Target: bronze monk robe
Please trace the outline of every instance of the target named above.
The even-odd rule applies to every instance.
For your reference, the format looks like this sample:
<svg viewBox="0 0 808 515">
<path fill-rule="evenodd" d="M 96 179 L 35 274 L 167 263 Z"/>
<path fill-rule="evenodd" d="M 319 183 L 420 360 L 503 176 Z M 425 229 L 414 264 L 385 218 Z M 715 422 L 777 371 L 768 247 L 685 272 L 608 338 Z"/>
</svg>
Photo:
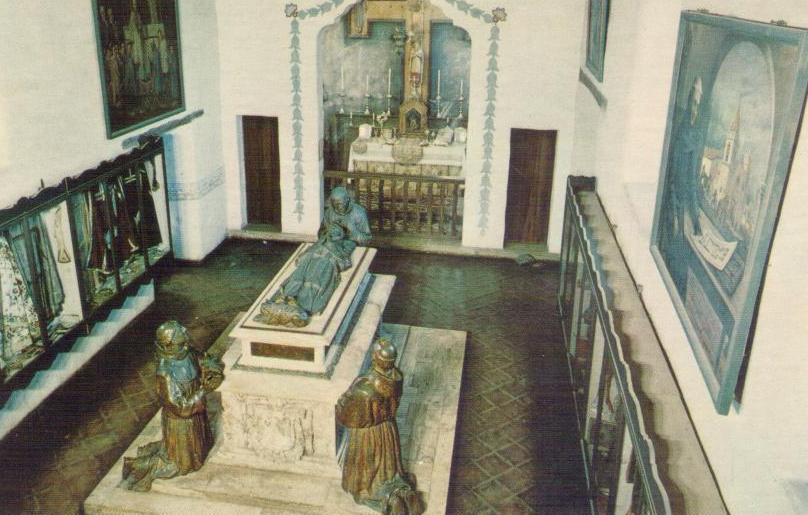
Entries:
<svg viewBox="0 0 808 515">
<path fill-rule="evenodd" d="M 312 316 L 323 312 L 341 280 L 341 273 L 352 266 L 351 256 L 355 248 L 360 245 L 367 245 L 371 238 L 369 224 L 366 211 L 360 204 L 352 201 L 349 192 L 343 187 L 334 187 L 329 197 L 320 229 L 318 240 L 298 258 L 294 272 L 285 280 L 278 291 L 262 305 L 260 314 L 253 318 L 258 322 L 266 324 L 290 327 L 303 327 L 309 324 Z"/>
<path fill-rule="evenodd" d="M 395 346 L 386 339 L 380 338 L 372 346 L 372 367 L 368 373 L 357 378 L 350 387 L 338 400 L 336 411 L 337 420 L 349 430 L 349 442 L 343 466 L 342 488 L 353 496 L 355 501 L 386 514 L 401 514 L 418 515 L 425 509 L 415 486 L 415 478 L 405 471 L 401 456 L 400 439 L 395 417 L 402 393 L 403 378 L 395 363 L 397 352 Z"/>
<path fill-rule="evenodd" d="M 173 320 L 162 324 L 157 330 L 155 343 L 157 351 L 158 363 L 156 372 L 158 395 L 162 405 L 162 427 L 163 439 L 138 448 L 137 457 L 124 457 L 122 488 L 148 492 L 154 479 L 166 479 L 200 470 L 214 441 L 207 416 L 205 395 L 219 387 L 224 379 L 222 362 L 207 355 L 201 354 L 188 346 L 190 338 L 185 327 Z"/>
</svg>

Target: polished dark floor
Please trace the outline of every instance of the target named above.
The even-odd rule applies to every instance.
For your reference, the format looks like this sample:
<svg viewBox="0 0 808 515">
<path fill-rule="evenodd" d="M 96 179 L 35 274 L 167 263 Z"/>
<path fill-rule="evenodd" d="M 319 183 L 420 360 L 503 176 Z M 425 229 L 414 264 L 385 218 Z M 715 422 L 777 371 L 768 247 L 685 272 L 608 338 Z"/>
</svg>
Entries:
<svg viewBox="0 0 808 515">
<path fill-rule="evenodd" d="M 397 275 L 397 282 L 385 314 L 386 322 L 469 331 L 449 500 L 448 513 L 478 514 L 497 513 L 587 513 L 586 492 L 561 333 L 555 308 L 556 267 L 520 267 L 511 261 L 440 256 L 381 249 L 372 266 L 373 272 Z M 295 245 L 231 239 L 200 265 L 179 265 L 159 282 L 156 303 L 0 444 L 0 513 L 78 513 L 82 502 L 158 408 L 153 388 L 152 338 L 157 324 L 174 317 L 188 327 L 198 347 L 207 348 L 221 333 L 236 314 L 248 306 L 293 250 Z"/>
</svg>

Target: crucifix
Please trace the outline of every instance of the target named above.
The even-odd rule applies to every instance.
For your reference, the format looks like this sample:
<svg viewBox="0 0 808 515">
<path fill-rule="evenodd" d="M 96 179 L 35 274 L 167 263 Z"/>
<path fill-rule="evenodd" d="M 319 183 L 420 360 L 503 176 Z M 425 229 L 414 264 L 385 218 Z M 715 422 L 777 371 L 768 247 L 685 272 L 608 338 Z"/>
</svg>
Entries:
<svg viewBox="0 0 808 515">
<path fill-rule="evenodd" d="M 450 21 L 441 10 L 431 5 L 429 0 L 363 0 L 352 8 L 349 26 L 349 37 L 369 37 L 368 21 L 404 21 L 406 36 L 403 64 L 404 92 L 403 101 L 399 109 L 399 129 L 401 134 L 417 134 L 423 136 L 428 129 L 428 88 L 430 73 L 429 64 L 431 24 L 436 21 Z"/>
</svg>

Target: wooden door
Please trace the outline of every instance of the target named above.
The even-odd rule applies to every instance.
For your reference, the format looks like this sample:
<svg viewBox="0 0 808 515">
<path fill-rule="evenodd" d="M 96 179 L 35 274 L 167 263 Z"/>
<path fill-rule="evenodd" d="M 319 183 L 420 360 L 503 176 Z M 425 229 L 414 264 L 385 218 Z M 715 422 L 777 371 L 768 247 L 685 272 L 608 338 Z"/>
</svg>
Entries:
<svg viewBox="0 0 808 515">
<path fill-rule="evenodd" d="M 557 131 L 544 131 L 524 129 L 512 129 L 506 214 L 505 241 L 546 243 L 547 237 Z"/>
<path fill-rule="evenodd" d="M 247 223 L 252 224 L 270 224 L 280 230 L 281 218 L 280 174 L 278 146 L 278 121 L 277 117 L 243 116 L 242 121 L 244 157 L 245 164 L 247 213 Z"/>
</svg>

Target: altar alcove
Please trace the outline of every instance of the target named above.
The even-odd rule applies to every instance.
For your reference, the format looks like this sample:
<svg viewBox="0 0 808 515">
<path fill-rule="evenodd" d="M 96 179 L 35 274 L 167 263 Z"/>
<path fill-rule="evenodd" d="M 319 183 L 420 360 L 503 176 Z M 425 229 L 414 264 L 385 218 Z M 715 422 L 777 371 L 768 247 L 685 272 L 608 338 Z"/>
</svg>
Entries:
<svg viewBox="0 0 808 515">
<path fill-rule="evenodd" d="M 368 208 L 373 230 L 380 235 L 459 240 L 462 233 L 463 197 L 465 190 L 465 172 L 471 39 L 467 31 L 457 26 L 438 7 L 418 0 L 407 2 L 358 2 L 319 33 L 318 54 L 322 96 L 324 196 L 336 185 L 347 185 L 359 202 Z"/>
</svg>

